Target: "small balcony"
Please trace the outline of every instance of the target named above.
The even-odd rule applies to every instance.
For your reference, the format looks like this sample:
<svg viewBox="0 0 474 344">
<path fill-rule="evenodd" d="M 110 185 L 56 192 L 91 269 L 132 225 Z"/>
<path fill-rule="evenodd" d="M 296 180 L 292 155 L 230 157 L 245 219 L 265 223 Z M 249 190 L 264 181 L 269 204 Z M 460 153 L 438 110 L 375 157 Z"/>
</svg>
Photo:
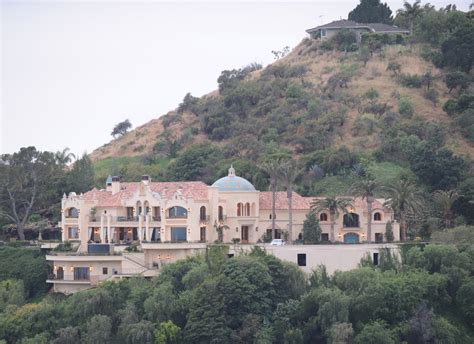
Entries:
<svg viewBox="0 0 474 344">
<path fill-rule="evenodd" d="M 210 215 L 205 215 L 207 216 L 201 216 L 200 219 L 200 224 L 208 224 L 210 221 Z"/>
<path fill-rule="evenodd" d="M 117 222 L 138 222 L 139 220 L 139 216 L 117 216 L 116 219 Z"/>
</svg>

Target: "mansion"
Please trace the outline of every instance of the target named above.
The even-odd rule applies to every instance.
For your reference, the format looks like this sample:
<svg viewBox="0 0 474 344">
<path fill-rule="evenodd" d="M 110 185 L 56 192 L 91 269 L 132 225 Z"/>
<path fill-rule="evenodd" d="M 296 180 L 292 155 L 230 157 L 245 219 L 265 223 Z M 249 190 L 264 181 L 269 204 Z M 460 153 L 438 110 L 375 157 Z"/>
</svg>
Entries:
<svg viewBox="0 0 474 344">
<path fill-rule="evenodd" d="M 293 216 L 292 237 L 289 238 L 288 201 L 286 192 L 276 192 L 276 203 L 275 231 L 272 231 L 272 193 L 259 191 L 247 180 L 236 175 L 235 169 L 231 167 L 227 176 L 216 181 L 210 186 L 202 182 L 154 182 L 147 176 L 143 176 L 141 182 L 121 182 L 118 177 L 108 177 L 105 188 L 100 190 L 95 188 L 81 195 L 72 193 L 62 198 L 62 219 L 60 224 L 62 240 L 74 243 L 78 248 L 74 255 L 66 254 L 47 255 L 47 259 L 54 263 L 54 275 L 48 282 L 53 283 L 55 291 L 70 292 L 80 290 L 104 280 L 120 276 L 140 274 L 146 276 L 153 276 L 162 264 L 201 252 L 210 244 L 217 242 L 232 243 L 245 249 L 273 238 L 282 238 L 291 243 L 301 241 L 303 224 L 315 198 L 302 196 L 293 191 L 292 202 Z M 366 201 L 356 198 L 346 213 L 335 217 L 334 242 L 351 244 L 367 242 L 367 230 L 368 214 Z M 379 243 L 386 241 L 385 230 L 387 222 L 391 222 L 395 241 L 399 241 L 399 225 L 394 221 L 392 210 L 383 206 L 383 200 L 377 198 L 372 205 L 372 242 Z M 317 214 L 322 232 L 321 238 L 322 242 L 332 240 L 330 213 L 324 210 Z M 284 245 L 277 250 L 304 250 L 313 245 Z M 128 253 L 123 249 L 133 243 L 140 248 L 141 253 Z M 296 262 L 296 258 L 287 259 Z M 315 245 L 322 248 L 326 245 Z"/>
</svg>

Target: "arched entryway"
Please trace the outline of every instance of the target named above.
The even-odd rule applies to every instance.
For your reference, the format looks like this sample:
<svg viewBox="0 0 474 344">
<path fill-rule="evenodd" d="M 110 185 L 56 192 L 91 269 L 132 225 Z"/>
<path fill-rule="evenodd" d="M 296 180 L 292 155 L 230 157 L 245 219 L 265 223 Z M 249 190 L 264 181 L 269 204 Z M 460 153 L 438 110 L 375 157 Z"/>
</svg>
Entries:
<svg viewBox="0 0 474 344">
<path fill-rule="evenodd" d="M 344 243 L 348 243 L 353 244 L 359 243 L 359 235 L 356 233 L 346 233 L 344 236 Z"/>
</svg>

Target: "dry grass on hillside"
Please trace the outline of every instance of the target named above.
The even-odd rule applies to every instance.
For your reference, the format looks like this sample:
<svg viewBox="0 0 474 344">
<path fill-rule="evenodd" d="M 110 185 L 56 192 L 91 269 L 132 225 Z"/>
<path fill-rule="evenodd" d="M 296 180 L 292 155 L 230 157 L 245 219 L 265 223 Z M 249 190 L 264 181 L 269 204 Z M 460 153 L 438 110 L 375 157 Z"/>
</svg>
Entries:
<svg viewBox="0 0 474 344">
<path fill-rule="evenodd" d="M 474 157 L 474 146 L 463 138 L 459 131 L 453 127 L 451 118 L 442 109 L 442 105 L 449 98 L 448 91 L 442 79 L 442 72 L 420 57 L 420 46 L 387 46 L 381 54 L 376 54 L 370 59 L 365 67 L 358 61 L 354 53 L 348 55 L 336 51 L 324 52 L 312 50 L 307 52 L 308 46 L 302 43 L 284 58 L 273 63 L 276 64 L 304 64 L 309 70 L 304 77 L 305 81 L 309 81 L 318 87 L 323 87 L 331 76 L 340 71 L 343 64 L 355 64 L 359 66 L 355 75 L 349 84 L 348 91 L 354 95 L 361 96 L 371 88 L 376 89 L 379 94 L 378 102 L 388 103 L 393 111 L 397 111 L 399 96 L 408 97 L 414 106 L 414 113 L 427 121 L 432 121 L 443 124 L 448 131 L 447 144 L 455 153 Z M 95 161 L 110 157 L 127 156 L 140 156 L 151 152 L 158 136 L 163 133 L 164 129 L 161 118 L 157 118 L 137 128 L 120 138 L 116 139 L 94 151 L 90 157 Z M 437 106 L 423 96 L 424 90 L 404 87 L 400 85 L 387 69 L 387 65 L 391 60 L 398 61 L 402 66 L 401 73 L 421 75 L 429 71 L 436 77 L 432 87 L 439 93 L 439 100 Z M 352 131 L 353 123 L 360 114 L 357 109 L 350 109 L 348 113 L 348 119 L 341 129 L 335 145 L 345 145 L 357 150 L 375 149 L 378 144 L 377 131 L 368 136 L 358 137 L 353 135 Z M 180 117 L 180 121 L 173 123 L 166 129 L 173 133 L 175 137 L 179 137 L 184 129 L 193 126 L 199 126 L 197 117 L 190 113 L 183 113 Z M 208 140 L 205 134 L 194 135 L 187 145 Z M 256 78 L 260 76 L 261 70 L 252 73 L 248 78 Z M 213 91 L 206 96 L 216 96 L 219 91 Z"/>
</svg>

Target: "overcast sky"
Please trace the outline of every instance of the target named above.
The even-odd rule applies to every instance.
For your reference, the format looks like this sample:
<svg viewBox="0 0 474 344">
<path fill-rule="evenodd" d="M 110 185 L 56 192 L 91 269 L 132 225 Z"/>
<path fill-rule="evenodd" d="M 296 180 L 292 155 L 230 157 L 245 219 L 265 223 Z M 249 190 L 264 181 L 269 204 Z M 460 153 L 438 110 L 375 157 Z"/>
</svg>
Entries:
<svg viewBox="0 0 474 344">
<path fill-rule="evenodd" d="M 11 153 L 23 146 L 34 145 L 39 149 L 56 151 L 68 146 L 75 153 L 89 152 L 111 140 L 110 132 L 116 123 L 128 118 L 136 127 L 175 108 L 188 91 L 197 97 L 216 89 L 218 76 L 222 70 L 241 67 L 252 62 L 267 64 L 273 61 L 272 50 L 279 50 L 286 46 L 294 47 L 306 36 L 305 29 L 330 21 L 347 17 L 348 12 L 358 4 L 358 0 L 289 2 L 262 1 L 257 3 L 248 1 L 234 2 L 226 1 L 202 2 L 120 1 L 1 1 L 0 153 Z M 454 1 L 460 10 L 467 10 L 471 0 Z M 400 8 L 403 1 L 387 1 L 393 12 Z M 448 5 L 451 1 L 432 0 L 437 7 Z"/>
</svg>

